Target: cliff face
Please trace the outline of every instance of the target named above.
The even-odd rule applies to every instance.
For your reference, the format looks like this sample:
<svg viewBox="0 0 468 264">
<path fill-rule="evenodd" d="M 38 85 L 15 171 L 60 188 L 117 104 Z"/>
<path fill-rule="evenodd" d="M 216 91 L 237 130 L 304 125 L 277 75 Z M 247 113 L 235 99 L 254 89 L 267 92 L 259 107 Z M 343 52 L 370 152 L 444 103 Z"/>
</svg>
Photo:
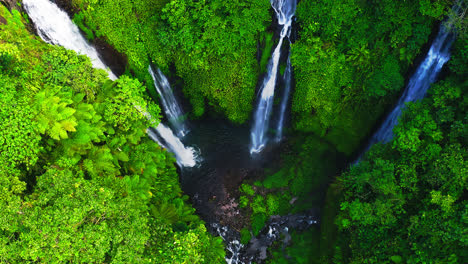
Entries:
<svg viewBox="0 0 468 264">
<path fill-rule="evenodd" d="M 20 10 L 20 8 L 17 4 L 18 1 L 16 0 L 0 0 L 0 3 L 6 6 L 9 10 L 14 9 Z"/>
<path fill-rule="evenodd" d="M 72 5 L 72 0 L 50 0 L 53 2 L 63 10 L 68 13 L 70 17 L 72 17 L 81 10 L 77 9 L 79 8 L 74 7 L 73 3 Z"/>
</svg>

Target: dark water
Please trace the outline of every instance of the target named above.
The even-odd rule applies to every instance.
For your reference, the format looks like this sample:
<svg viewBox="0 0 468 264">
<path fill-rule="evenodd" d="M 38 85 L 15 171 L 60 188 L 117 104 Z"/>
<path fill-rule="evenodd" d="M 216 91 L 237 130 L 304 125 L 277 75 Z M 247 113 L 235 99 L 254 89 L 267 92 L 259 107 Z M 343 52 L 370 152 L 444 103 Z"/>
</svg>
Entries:
<svg viewBox="0 0 468 264">
<path fill-rule="evenodd" d="M 205 120 L 201 121 L 190 121 L 190 132 L 183 140 L 186 145 L 198 148 L 202 159 L 198 167 L 190 168 L 182 168 L 180 172 L 180 180 L 183 191 L 190 196 L 195 207 L 204 220 L 208 222 L 227 222 L 231 216 L 239 216 L 238 210 L 234 200 L 239 186 L 243 180 L 249 177 L 254 178 L 261 176 L 265 168 L 270 166 L 279 155 L 279 149 L 278 145 L 266 149 L 261 155 L 251 156 L 249 152 L 249 137 L 250 129 L 249 125 L 235 126 L 223 120 Z"/>
</svg>

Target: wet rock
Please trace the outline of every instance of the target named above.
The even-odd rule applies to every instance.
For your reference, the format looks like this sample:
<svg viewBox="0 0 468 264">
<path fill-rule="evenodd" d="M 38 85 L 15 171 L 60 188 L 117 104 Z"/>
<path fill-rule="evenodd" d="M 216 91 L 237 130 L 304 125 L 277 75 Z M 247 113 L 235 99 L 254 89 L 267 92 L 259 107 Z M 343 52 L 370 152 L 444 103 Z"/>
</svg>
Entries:
<svg viewBox="0 0 468 264">
<path fill-rule="evenodd" d="M 80 9 L 74 7 L 71 0 L 50 0 L 53 2 L 63 10 L 71 17 L 72 17 L 81 10 L 78 10 Z"/>
<path fill-rule="evenodd" d="M 283 247 L 287 246 L 291 241 L 290 229 L 304 230 L 315 224 L 318 224 L 317 212 L 312 210 L 304 214 L 300 215 L 272 216 L 264 228 L 257 237 L 253 237 L 250 241 L 248 245 L 244 245 L 240 244 L 240 233 L 226 226 L 222 226 L 217 223 L 211 224 L 212 232 L 221 236 L 225 242 L 227 251 L 226 259 L 227 263 L 233 264 L 264 263 L 268 256 L 267 250 L 274 242 L 283 237 Z"/>
<path fill-rule="evenodd" d="M 19 6 L 17 4 L 18 1 L 16 0 L 0 0 L 0 3 L 7 7 L 10 10 L 14 9 L 19 10 L 20 10 Z"/>
</svg>

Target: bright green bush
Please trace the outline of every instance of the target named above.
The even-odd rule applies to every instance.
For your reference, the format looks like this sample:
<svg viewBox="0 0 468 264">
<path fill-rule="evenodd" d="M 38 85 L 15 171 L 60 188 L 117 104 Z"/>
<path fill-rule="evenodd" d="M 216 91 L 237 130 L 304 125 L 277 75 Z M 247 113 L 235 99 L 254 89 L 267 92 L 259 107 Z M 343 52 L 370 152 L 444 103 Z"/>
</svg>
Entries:
<svg viewBox="0 0 468 264">
<path fill-rule="evenodd" d="M 256 213 L 251 216 L 252 227 L 252 231 L 254 236 L 257 236 L 261 230 L 265 225 L 266 221 L 268 220 L 268 216 L 264 213 Z"/>
</svg>

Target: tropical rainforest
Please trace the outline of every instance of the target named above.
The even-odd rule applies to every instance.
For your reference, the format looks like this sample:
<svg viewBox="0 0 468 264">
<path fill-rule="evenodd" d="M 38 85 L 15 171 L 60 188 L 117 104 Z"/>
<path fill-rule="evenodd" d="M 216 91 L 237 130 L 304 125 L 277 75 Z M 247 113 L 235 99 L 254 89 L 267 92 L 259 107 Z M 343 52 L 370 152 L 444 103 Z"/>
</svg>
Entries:
<svg viewBox="0 0 468 264">
<path fill-rule="evenodd" d="M 110 80 L 105 70 L 93 68 L 90 58 L 59 46 L 48 44 L 41 39 L 20 0 L 1 0 L 0 11 L 0 263 L 225 263 L 230 254 L 225 248 L 227 241 L 211 229 L 210 220 L 200 216 L 193 198 L 183 191 L 180 182 L 184 169 L 178 167 L 175 156 L 148 137 L 147 130 L 165 120 L 148 66 L 156 66 L 167 75 L 187 112 L 188 122 L 222 122 L 234 127 L 249 128 L 262 78 L 266 75 L 273 48 L 278 42 L 278 20 L 269 0 L 52 0 L 64 9 L 90 44 L 102 43 L 123 68 L 117 81 Z M 272 160 L 228 189 L 239 215 L 232 226 L 246 246 L 265 230 L 271 216 L 300 214 L 314 209 L 319 224 L 303 230 L 290 230 L 290 238 L 278 240 L 268 247 L 265 258 L 255 259 L 252 263 L 464 263 L 468 258 L 468 38 L 466 13 L 468 9 L 467 1 L 433 0 L 300 0 L 297 4 L 290 41 L 282 50 L 289 50 L 294 79 L 288 114 L 286 140 L 269 152 Z M 402 94 L 416 68 L 424 58 L 441 25 L 450 29 L 455 37 L 451 50 L 451 57 L 422 100 L 407 103 L 389 142 L 376 144 L 363 154 L 367 142 Z M 281 75 L 286 69 L 286 59 L 279 64 Z"/>
</svg>

